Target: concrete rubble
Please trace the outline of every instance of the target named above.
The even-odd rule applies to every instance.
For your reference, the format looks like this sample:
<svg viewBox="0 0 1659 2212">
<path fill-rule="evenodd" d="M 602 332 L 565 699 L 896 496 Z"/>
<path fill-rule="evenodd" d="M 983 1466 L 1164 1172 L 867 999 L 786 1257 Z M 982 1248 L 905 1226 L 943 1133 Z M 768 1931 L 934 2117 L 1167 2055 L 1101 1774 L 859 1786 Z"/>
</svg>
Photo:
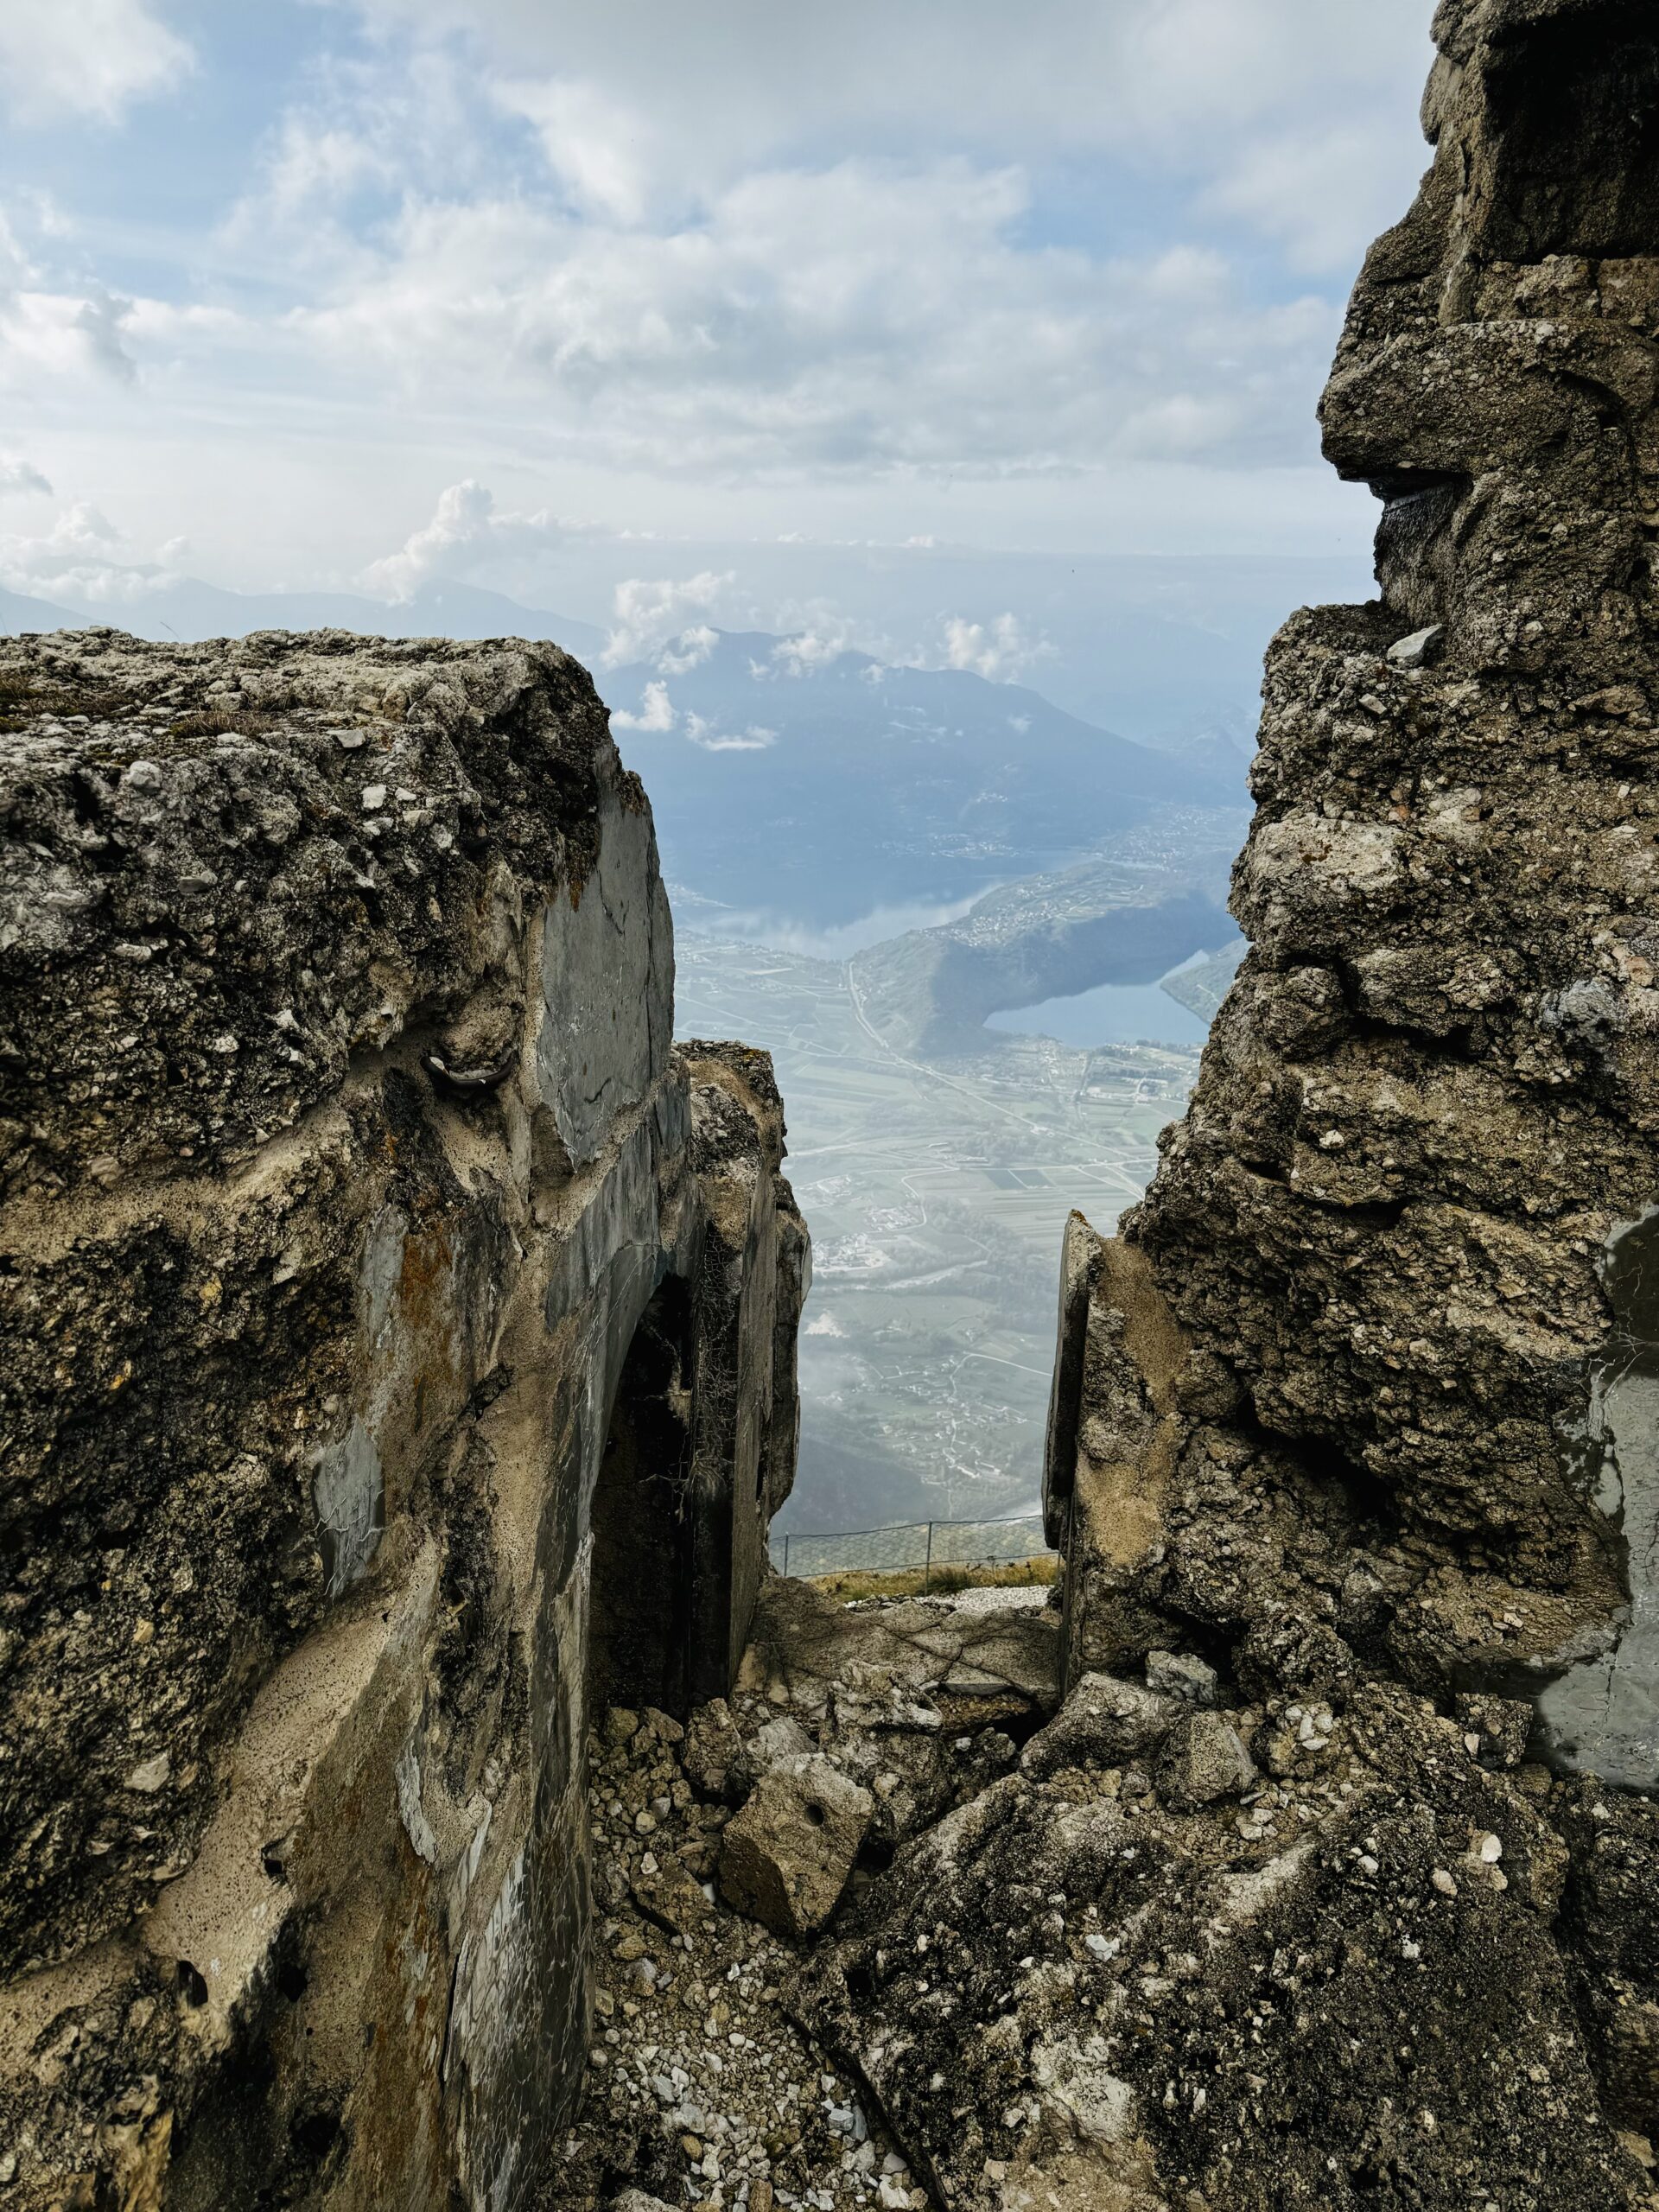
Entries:
<svg viewBox="0 0 1659 2212">
<path fill-rule="evenodd" d="M 1039 1607 L 1013 1621 L 938 1600 L 835 1607 L 806 1586 L 773 1580 L 762 1593 L 752 1641 L 730 1696 L 696 1709 L 684 1726 L 660 1713 L 611 1709 L 588 1748 L 598 1946 L 595 2037 L 582 2109 L 537 2204 L 554 2212 L 626 2205 L 629 2186 L 679 2207 L 918 2211 L 932 2201 L 857 2072 L 830 2054 L 798 2005 L 800 1975 L 820 1925 L 872 1887 L 877 1863 L 892 1858 L 869 1816 L 899 1792 L 896 1759 L 913 1742 L 928 1746 L 927 1802 L 964 1804 L 1015 1758 L 1051 1714 L 1058 1697 L 1058 1618 Z M 823 1827 L 791 1816 L 810 1795 L 831 1810 Z M 827 1879 L 825 1832 L 843 1817 L 848 1824 Z M 804 1913 L 791 1900 L 796 1881 L 823 1906 Z M 946 1688 L 962 1675 L 965 1652 L 976 1661 L 969 1690 Z M 779 1897 L 780 1933 L 762 1920 Z"/>
<path fill-rule="evenodd" d="M 842 1896 L 870 1824 L 874 1797 L 822 1757 L 808 1755 L 765 1773 L 725 1832 L 720 1862 L 720 1887 L 728 1902 L 778 1934 L 798 1938 L 813 1934 L 827 1922 Z"/>
</svg>

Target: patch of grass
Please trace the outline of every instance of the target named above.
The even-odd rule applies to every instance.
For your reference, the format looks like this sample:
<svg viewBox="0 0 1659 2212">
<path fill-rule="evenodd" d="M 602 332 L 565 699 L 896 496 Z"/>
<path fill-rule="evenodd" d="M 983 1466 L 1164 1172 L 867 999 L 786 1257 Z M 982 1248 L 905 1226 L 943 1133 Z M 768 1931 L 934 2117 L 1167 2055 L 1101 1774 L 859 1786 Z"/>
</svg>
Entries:
<svg viewBox="0 0 1659 2212">
<path fill-rule="evenodd" d="M 51 715 L 67 721 L 71 715 L 84 715 L 90 721 L 111 720 L 130 705 L 130 695 L 119 690 L 93 688 L 40 676 L 16 667 L 0 670 L 0 731 L 22 729 L 41 716 Z"/>
<path fill-rule="evenodd" d="M 1044 1554 L 1017 1563 L 981 1566 L 936 1565 L 925 1575 L 923 1568 L 888 1571 L 851 1570 L 807 1579 L 823 1594 L 842 1604 L 875 1597 L 944 1596 L 976 1587 L 1029 1587 L 1052 1585 L 1058 1565 L 1053 1554 Z"/>
<path fill-rule="evenodd" d="M 170 721 L 168 733 L 170 737 L 184 740 L 217 736 L 223 734 L 235 734 L 251 737 L 264 734 L 277 726 L 278 717 L 257 709 L 235 709 L 194 710 Z"/>
</svg>

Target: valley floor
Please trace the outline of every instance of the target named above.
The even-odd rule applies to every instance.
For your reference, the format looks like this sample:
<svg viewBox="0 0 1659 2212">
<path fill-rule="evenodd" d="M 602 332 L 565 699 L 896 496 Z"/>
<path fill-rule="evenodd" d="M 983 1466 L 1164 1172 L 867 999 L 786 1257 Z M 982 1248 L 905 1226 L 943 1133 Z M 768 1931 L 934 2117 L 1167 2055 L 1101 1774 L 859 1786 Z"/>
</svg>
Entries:
<svg viewBox="0 0 1659 2212">
<path fill-rule="evenodd" d="M 845 967 L 786 951 L 683 934 L 677 945 L 677 1029 L 683 1037 L 740 1035 L 772 1052 L 789 1117 L 787 1169 L 813 1235 L 813 1287 L 799 1347 L 804 1430 L 797 1490 L 774 1530 L 851 1529 L 915 1519 L 989 1516 L 1029 1511 L 1035 1503 L 1053 1348 L 1056 1264 L 1065 1217 L 1077 1205 L 1105 1233 L 1149 1180 L 1159 1130 L 1180 1112 L 1198 1065 L 1197 1050 L 1150 1044 L 1081 1051 L 1036 1038 L 988 1039 L 984 1054 L 937 1067 L 894 1052 L 865 1023 Z"/>
</svg>

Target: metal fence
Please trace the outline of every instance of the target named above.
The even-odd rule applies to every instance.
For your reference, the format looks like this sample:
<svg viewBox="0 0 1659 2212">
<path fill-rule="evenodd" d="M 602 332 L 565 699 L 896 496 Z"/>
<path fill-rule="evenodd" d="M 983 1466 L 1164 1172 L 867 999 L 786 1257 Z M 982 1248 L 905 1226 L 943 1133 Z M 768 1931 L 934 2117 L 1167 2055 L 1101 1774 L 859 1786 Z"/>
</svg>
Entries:
<svg viewBox="0 0 1659 2212">
<path fill-rule="evenodd" d="M 770 1540 L 772 1562 L 780 1572 L 807 1580 L 838 1573 L 921 1571 L 924 1590 L 940 1569 L 1014 1564 L 1050 1554 L 1040 1515 L 1010 1519 L 931 1521 L 868 1530 L 823 1534 L 790 1533 Z"/>
</svg>

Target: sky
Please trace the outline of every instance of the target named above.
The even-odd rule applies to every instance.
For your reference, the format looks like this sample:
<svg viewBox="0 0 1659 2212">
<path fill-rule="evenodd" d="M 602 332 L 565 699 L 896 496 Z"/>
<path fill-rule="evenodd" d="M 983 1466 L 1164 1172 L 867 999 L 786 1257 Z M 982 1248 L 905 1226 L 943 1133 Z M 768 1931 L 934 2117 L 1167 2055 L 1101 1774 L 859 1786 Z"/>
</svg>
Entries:
<svg viewBox="0 0 1659 2212">
<path fill-rule="evenodd" d="M 391 601 L 450 576 L 609 626 L 616 653 L 688 625 L 764 628 L 1038 682 L 1046 644 L 1033 575 L 1106 556 L 1357 555 L 1370 544 L 1373 503 L 1319 462 L 1313 410 L 1364 245 L 1405 211 L 1427 156 L 1416 124 L 1432 0 L 842 0 L 829 10 L 716 0 L 3 0 L 0 36 L 0 586 L 117 610 L 186 573 L 236 589 L 346 588 Z"/>
</svg>

